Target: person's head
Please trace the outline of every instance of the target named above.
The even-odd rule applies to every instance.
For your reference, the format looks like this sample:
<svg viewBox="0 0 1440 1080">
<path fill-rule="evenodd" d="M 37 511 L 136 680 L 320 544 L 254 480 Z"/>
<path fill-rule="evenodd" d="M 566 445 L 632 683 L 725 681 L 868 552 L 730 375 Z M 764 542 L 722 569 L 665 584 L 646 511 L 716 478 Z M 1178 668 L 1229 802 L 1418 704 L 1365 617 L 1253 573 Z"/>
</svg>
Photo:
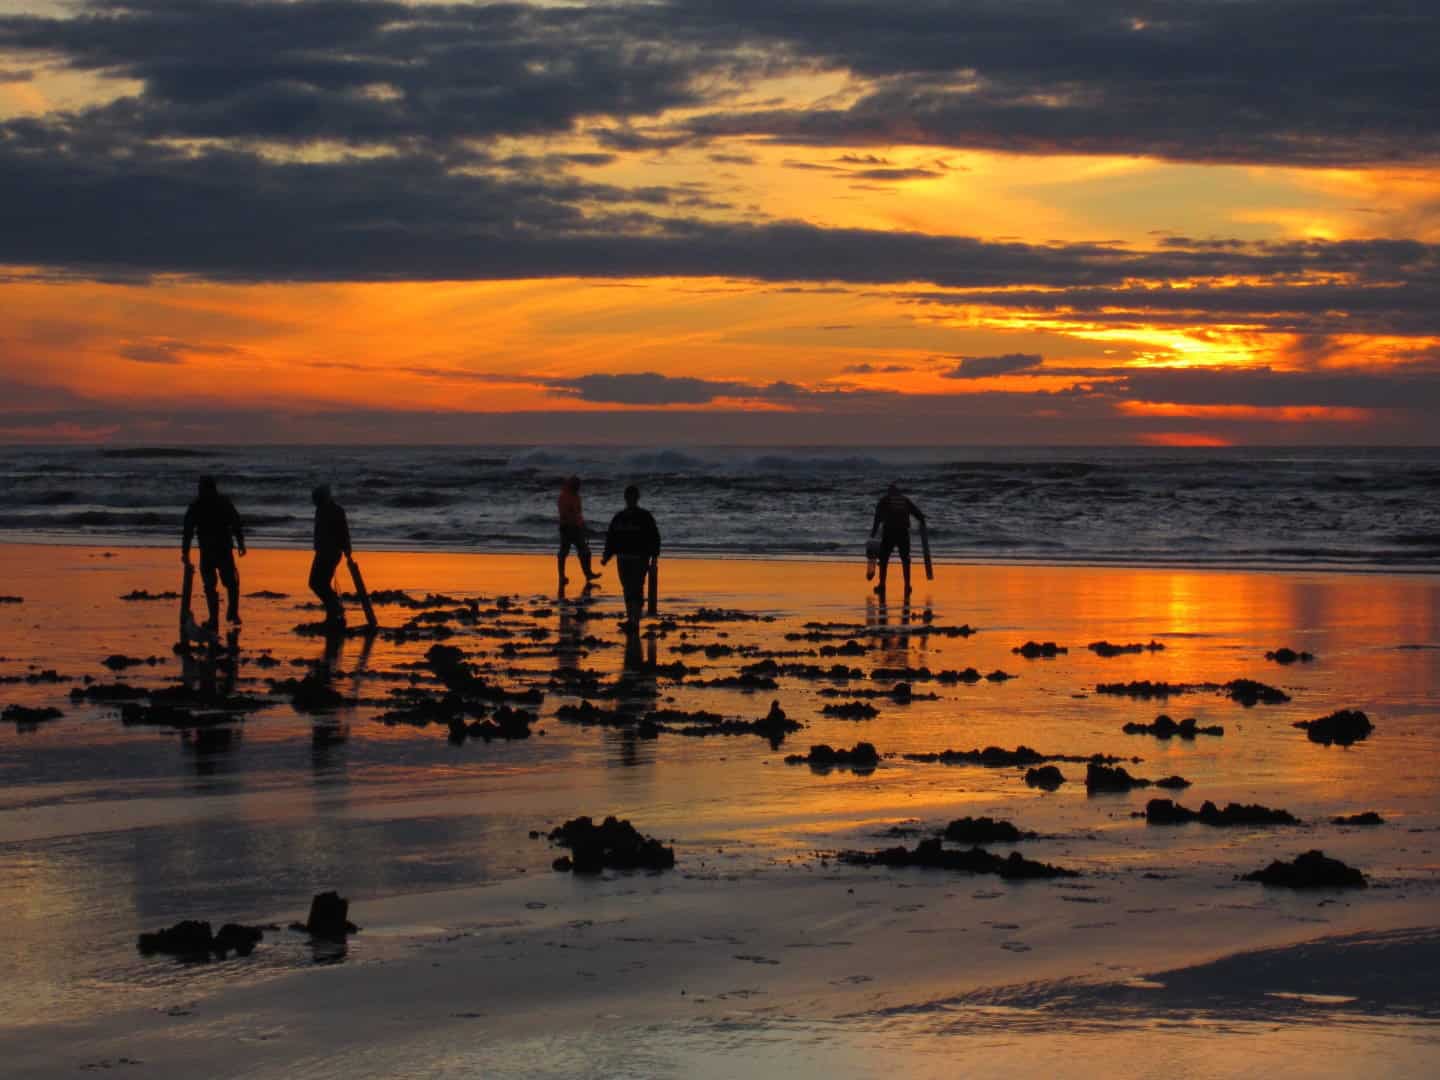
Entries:
<svg viewBox="0 0 1440 1080">
<path fill-rule="evenodd" d="M 313 488 L 312 493 L 312 500 L 317 507 L 329 502 L 331 498 L 331 492 L 328 485 L 322 484 Z"/>
<path fill-rule="evenodd" d="M 573 475 L 564 480 L 563 487 L 567 492 L 577 493 L 580 488 L 580 477 Z"/>
<path fill-rule="evenodd" d="M 200 477 L 198 483 L 198 494 L 203 497 L 209 497 L 218 494 L 218 487 L 214 476 L 205 475 Z"/>
<path fill-rule="evenodd" d="M 638 503 L 640 496 L 640 491 L 638 487 L 632 484 L 626 487 L 624 491 L 624 499 L 627 507 L 635 507 Z"/>
<path fill-rule="evenodd" d="M 891 482 L 888 486 L 887 491 L 887 495 L 896 495 L 901 494 L 901 489 L 898 482 Z"/>
</svg>

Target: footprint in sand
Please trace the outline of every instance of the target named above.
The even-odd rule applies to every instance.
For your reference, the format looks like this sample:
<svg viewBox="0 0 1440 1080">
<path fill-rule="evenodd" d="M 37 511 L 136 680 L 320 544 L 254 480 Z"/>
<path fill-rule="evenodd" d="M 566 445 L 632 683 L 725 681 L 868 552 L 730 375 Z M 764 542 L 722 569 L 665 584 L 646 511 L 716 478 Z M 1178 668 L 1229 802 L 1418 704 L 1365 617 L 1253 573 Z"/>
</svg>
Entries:
<svg viewBox="0 0 1440 1080">
<path fill-rule="evenodd" d="M 749 954 L 735 954 L 734 959 L 742 960 L 757 964 L 772 965 L 779 965 L 780 961 L 759 955 Z"/>
<path fill-rule="evenodd" d="M 1013 941 L 1002 942 L 1000 947 L 1008 951 L 1018 953 L 1031 951 L 1031 947 L 1023 942 Z"/>
<path fill-rule="evenodd" d="M 860 974 L 856 974 L 831 980 L 831 985 L 857 985 L 873 981 L 873 977 L 868 975 Z"/>
</svg>

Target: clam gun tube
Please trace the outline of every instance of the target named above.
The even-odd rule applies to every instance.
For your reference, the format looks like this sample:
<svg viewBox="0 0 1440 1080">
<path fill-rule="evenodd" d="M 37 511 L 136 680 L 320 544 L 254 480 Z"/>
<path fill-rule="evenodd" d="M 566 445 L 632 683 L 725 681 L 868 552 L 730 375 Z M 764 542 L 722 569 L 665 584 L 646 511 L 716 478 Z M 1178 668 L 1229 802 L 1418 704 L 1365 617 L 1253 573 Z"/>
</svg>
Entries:
<svg viewBox="0 0 1440 1080">
<path fill-rule="evenodd" d="M 359 598 L 368 627 L 372 629 L 377 627 L 378 621 L 374 612 L 370 596 L 358 564 L 352 557 L 347 557 L 347 564 L 355 590 Z"/>
<path fill-rule="evenodd" d="M 195 566 L 187 559 L 184 564 L 181 602 L 179 612 L 179 640 L 182 644 L 188 642 L 192 635 L 193 622 L 192 607 Z"/>
<path fill-rule="evenodd" d="M 652 617 L 658 614 L 658 557 L 651 560 L 648 575 L 648 612 Z"/>
<path fill-rule="evenodd" d="M 927 580 L 934 580 L 934 574 L 927 525 L 922 521 L 919 528 L 921 541 L 924 564 Z"/>
</svg>

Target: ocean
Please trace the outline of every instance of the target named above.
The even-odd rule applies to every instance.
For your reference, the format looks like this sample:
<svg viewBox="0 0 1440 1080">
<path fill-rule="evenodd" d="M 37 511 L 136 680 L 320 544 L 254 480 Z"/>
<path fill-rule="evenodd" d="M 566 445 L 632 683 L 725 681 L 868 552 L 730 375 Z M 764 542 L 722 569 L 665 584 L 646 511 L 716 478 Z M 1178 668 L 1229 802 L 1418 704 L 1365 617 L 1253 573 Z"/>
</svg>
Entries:
<svg viewBox="0 0 1440 1080">
<path fill-rule="evenodd" d="M 311 486 L 328 482 L 349 513 L 357 548 L 542 553 L 555 545 L 555 500 L 562 477 L 579 474 L 591 532 L 601 533 L 628 483 L 637 483 L 659 522 L 667 553 L 761 557 L 860 558 L 876 499 L 896 480 L 926 514 L 937 560 L 1193 566 L 1342 568 L 1434 571 L 1440 563 L 1440 449 L 1312 449 L 961 448 L 848 450 L 779 448 L 635 449 L 586 447 L 262 447 L 191 448 L 0 447 L 0 541 L 158 546 L 178 542 L 182 516 L 200 475 L 213 474 L 238 506 L 255 546 L 291 547 L 309 544 Z"/>
</svg>

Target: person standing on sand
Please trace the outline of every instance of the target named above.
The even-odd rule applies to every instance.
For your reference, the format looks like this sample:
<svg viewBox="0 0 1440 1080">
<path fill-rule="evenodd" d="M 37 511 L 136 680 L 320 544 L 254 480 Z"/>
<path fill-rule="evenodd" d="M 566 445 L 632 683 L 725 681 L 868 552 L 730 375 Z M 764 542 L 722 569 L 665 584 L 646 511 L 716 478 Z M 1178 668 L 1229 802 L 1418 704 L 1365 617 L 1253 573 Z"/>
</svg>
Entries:
<svg viewBox="0 0 1440 1080">
<path fill-rule="evenodd" d="M 898 551 L 902 567 L 905 595 L 909 596 L 911 591 L 910 528 L 909 522 L 912 515 L 924 528 L 925 516 L 902 492 L 897 483 L 890 483 L 886 493 L 877 503 L 870 536 L 880 533 L 879 580 L 874 592 L 882 598 L 886 592 L 888 565 L 892 551 Z"/>
<path fill-rule="evenodd" d="M 614 556 L 617 560 L 617 568 L 624 595 L 626 611 L 625 629 L 632 633 L 638 631 L 643 610 L 646 578 L 652 564 L 660 552 L 661 538 L 653 515 L 638 505 L 640 493 L 638 487 L 631 485 L 624 490 L 625 508 L 616 514 L 609 525 L 602 561 L 603 566 Z"/>
<path fill-rule="evenodd" d="M 565 573 L 565 565 L 570 549 L 574 545 L 587 584 L 602 576 L 597 572 L 592 572 L 591 555 L 579 492 L 580 480 L 578 476 L 572 476 L 565 480 L 558 498 L 558 515 L 560 544 L 557 558 L 559 587 L 563 590 L 568 580 Z"/>
<path fill-rule="evenodd" d="M 227 594 L 227 619 L 234 624 L 240 624 L 238 571 L 233 557 L 236 549 L 242 558 L 247 552 L 242 522 L 231 500 L 220 494 L 215 478 L 203 475 L 199 480 L 197 498 L 191 502 L 184 517 L 182 547 L 182 563 L 189 567 L 192 539 L 197 540 L 200 552 L 200 571 L 208 608 L 208 627 L 217 631 L 219 620 L 219 601 L 217 579 L 226 586 Z"/>
<path fill-rule="evenodd" d="M 316 508 L 313 539 L 314 555 L 309 577 L 309 587 L 325 606 L 327 627 L 342 628 L 346 625 L 343 605 L 333 586 L 333 577 L 342 557 L 348 559 L 352 557 L 351 541 L 347 517 L 344 510 L 333 498 L 328 484 L 313 488 L 312 499 Z"/>
</svg>

